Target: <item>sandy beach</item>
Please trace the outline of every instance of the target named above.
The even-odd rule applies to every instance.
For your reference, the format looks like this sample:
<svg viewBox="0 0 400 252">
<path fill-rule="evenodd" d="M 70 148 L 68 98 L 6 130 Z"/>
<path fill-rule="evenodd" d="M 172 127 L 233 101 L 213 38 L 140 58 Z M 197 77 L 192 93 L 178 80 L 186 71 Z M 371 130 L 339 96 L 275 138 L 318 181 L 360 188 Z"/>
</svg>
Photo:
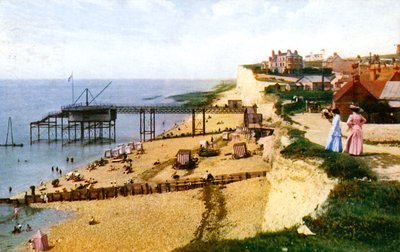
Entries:
<svg viewBox="0 0 400 252">
<path fill-rule="evenodd" d="M 214 175 L 253 171 L 267 171 L 267 177 L 251 179 L 222 186 L 209 186 L 188 191 L 123 197 L 106 200 L 34 204 L 35 207 L 46 207 L 77 212 L 77 217 L 50 228 L 49 239 L 53 251 L 169 251 L 184 246 L 194 240 L 241 239 L 253 236 L 263 231 L 276 231 L 300 224 L 304 215 L 316 213 L 323 204 L 337 181 L 329 178 L 322 170 L 318 169 L 315 161 L 295 161 L 283 159 L 278 153 L 286 142 L 280 138 L 286 134 L 284 128 L 276 127 L 274 135 L 260 139 L 258 144 L 244 135 L 240 135 L 240 140 L 245 142 L 253 156 L 247 158 L 235 160 L 231 158 L 233 141 L 224 142 L 220 147 L 221 154 L 215 157 L 199 158 L 198 166 L 192 170 L 175 170 L 168 162 L 174 159 L 178 149 L 189 149 L 194 150 L 199 147 L 199 140 L 220 139 L 221 133 L 203 136 L 164 139 L 144 143 L 145 153 L 128 155 L 132 160 L 133 173 L 125 174 L 122 163 L 110 161 L 107 165 L 90 170 L 85 167 L 78 170 L 86 178 L 92 178 L 97 181 L 94 187 L 110 186 L 113 181 L 119 186 L 131 179 L 135 182 L 144 182 L 155 183 L 173 179 L 172 175 L 178 175 L 182 178 L 201 177 L 207 169 Z M 300 128 L 305 129 L 310 140 L 323 145 L 329 129 L 329 122 L 318 118 L 319 114 L 304 114 L 295 116 L 293 120 L 301 122 Z M 218 131 L 221 126 L 235 129 L 242 120 L 236 115 L 212 115 L 208 118 L 207 131 Z M 272 101 L 267 101 L 258 105 L 266 124 L 274 123 L 280 125 L 278 117 L 274 115 Z M 54 189 L 48 182 L 43 192 L 74 188 L 76 183 L 60 178 L 60 187 Z M 191 120 L 170 130 L 174 135 L 191 131 Z M 217 103 L 222 105 L 229 99 L 237 99 L 238 93 L 234 90 L 224 94 Z M 95 225 L 88 224 L 92 216 L 99 222 Z M 166 166 L 154 166 L 155 160 Z M 261 142 L 265 148 L 262 152 L 259 147 Z M 324 127 L 316 127 L 313 120 Z M 371 151 L 371 147 L 367 146 L 366 150 Z"/>
</svg>

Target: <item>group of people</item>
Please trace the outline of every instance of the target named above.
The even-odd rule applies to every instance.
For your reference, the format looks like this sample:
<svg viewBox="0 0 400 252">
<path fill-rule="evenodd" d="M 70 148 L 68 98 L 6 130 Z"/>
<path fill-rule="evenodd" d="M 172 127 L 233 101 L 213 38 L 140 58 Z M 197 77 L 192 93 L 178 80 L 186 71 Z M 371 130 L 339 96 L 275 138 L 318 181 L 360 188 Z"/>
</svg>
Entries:
<svg viewBox="0 0 400 252">
<path fill-rule="evenodd" d="M 15 225 L 13 230 L 12 232 L 13 234 L 17 234 L 22 232 L 23 231 L 22 229 L 22 225 L 19 223 L 17 223 L 16 227 Z M 28 232 L 32 231 L 32 228 L 28 223 L 25 231 Z"/>
<path fill-rule="evenodd" d="M 353 113 L 349 117 L 346 123 L 349 128 L 349 132 L 344 148 L 344 152 L 348 153 L 351 155 L 361 155 L 363 152 L 363 142 L 362 127 L 367 121 L 361 114 L 361 108 L 354 105 L 350 105 L 350 109 Z M 332 125 L 328 137 L 326 148 L 324 149 L 336 152 L 342 152 L 343 149 L 342 144 L 342 135 L 340 125 L 340 112 L 338 108 L 334 108 L 332 111 L 333 116 L 332 121 Z"/>
</svg>

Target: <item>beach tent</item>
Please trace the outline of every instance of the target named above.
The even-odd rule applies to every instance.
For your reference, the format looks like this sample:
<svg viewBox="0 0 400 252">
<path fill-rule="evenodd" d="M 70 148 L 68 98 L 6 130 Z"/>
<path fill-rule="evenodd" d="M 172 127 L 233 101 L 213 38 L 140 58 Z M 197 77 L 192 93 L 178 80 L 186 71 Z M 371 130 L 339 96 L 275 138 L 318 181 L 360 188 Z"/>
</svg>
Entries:
<svg viewBox="0 0 400 252">
<path fill-rule="evenodd" d="M 181 149 L 181 151 L 180 149 L 176 155 L 177 157 L 177 162 L 181 165 L 188 165 L 190 163 L 191 159 L 191 150 L 187 150 Z"/>
<path fill-rule="evenodd" d="M 106 151 L 105 149 L 104 156 L 106 158 L 111 158 L 112 156 L 112 150 L 111 149 L 107 149 Z"/>
<path fill-rule="evenodd" d="M 136 143 L 135 144 L 135 149 L 138 150 L 143 150 L 143 146 L 142 142 L 138 142 Z"/>
<path fill-rule="evenodd" d="M 112 157 L 118 157 L 119 155 L 119 148 L 115 149 L 113 149 L 112 152 Z"/>
<path fill-rule="evenodd" d="M 36 252 L 40 251 L 44 251 L 48 249 L 48 238 L 46 234 L 43 234 L 39 229 L 38 232 L 34 235 L 33 240 L 33 244 L 32 242 L 33 248 L 34 248 Z"/>
<path fill-rule="evenodd" d="M 208 148 L 208 142 L 205 140 L 200 140 L 200 146 L 206 149 Z"/>
<path fill-rule="evenodd" d="M 225 140 L 229 140 L 229 132 L 223 132 L 222 135 L 222 139 Z"/>
<path fill-rule="evenodd" d="M 246 143 L 242 142 L 238 143 L 235 143 L 233 146 L 233 148 L 234 154 L 233 154 L 235 158 L 241 158 L 246 156 L 247 154 L 247 148 Z"/>
<path fill-rule="evenodd" d="M 125 146 L 127 145 L 123 144 L 120 144 L 122 145 L 118 145 L 118 151 L 119 155 L 121 155 L 125 153 Z"/>
<path fill-rule="evenodd" d="M 235 141 L 240 141 L 240 135 L 236 133 L 232 133 L 232 141 L 237 142 Z"/>
<path fill-rule="evenodd" d="M 125 146 L 125 153 L 127 154 L 131 154 L 132 152 L 132 147 L 130 146 Z"/>
<path fill-rule="evenodd" d="M 128 144 L 127 145 L 131 147 L 131 150 L 134 150 L 135 148 L 135 143 L 133 142 L 128 142 Z"/>
</svg>

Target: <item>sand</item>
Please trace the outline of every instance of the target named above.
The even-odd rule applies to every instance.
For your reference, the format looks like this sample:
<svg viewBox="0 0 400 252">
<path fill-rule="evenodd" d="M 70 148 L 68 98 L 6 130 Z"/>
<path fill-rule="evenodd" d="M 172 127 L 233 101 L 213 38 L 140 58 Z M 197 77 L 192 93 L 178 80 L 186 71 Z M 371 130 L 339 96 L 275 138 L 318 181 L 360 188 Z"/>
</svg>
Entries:
<svg viewBox="0 0 400 252">
<path fill-rule="evenodd" d="M 77 212 L 77 217 L 51 228 L 49 238 L 53 251 L 169 251 L 197 240 L 210 241 L 216 239 L 241 239 L 253 236 L 263 231 L 277 231 L 291 226 L 300 225 L 305 215 L 314 214 L 325 201 L 337 181 L 328 178 L 315 161 L 293 161 L 284 159 L 279 156 L 279 152 L 287 142 L 283 141 L 284 131 L 277 127 L 273 136 L 263 138 L 258 144 L 242 135 L 240 140 L 246 142 L 248 149 L 252 152 L 252 156 L 245 159 L 233 160 L 231 156 L 233 141 L 221 142 L 220 155 L 216 157 L 199 158 L 198 166 L 193 170 L 176 170 L 168 163 L 161 168 L 152 164 L 157 160 L 162 163 L 172 161 L 179 149 L 198 149 L 200 140 L 218 139 L 222 135 L 218 133 L 213 135 L 167 139 L 144 143 L 145 154 L 133 154 L 128 157 L 133 159 L 133 173 L 123 174 L 122 163 L 113 163 L 103 167 L 90 171 L 84 168 L 79 171 L 87 178 L 92 177 L 98 181 L 95 187 L 108 186 L 114 181 L 121 185 L 131 178 L 136 182 L 160 182 L 172 179 L 172 175 L 178 175 L 182 178 L 199 177 L 207 170 L 214 175 L 263 170 L 267 171 L 267 177 L 242 181 L 222 186 L 206 187 L 189 191 L 147 195 L 120 197 L 108 200 L 40 204 L 36 207 L 49 207 Z M 305 114 L 296 116 L 293 120 L 300 121 L 310 140 L 320 144 L 324 143 L 329 126 L 329 122 L 318 119 L 319 114 Z M 206 130 L 218 132 L 220 128 L 231 127 L 235 129 L 242 120 L 242 116 L 234 115 L 210 115 Z M 279 119 L 273 112 L 273 101 L 267 102 L 257 89 L 251 97 L 259 102 L 258 106 L 263 115 L 265 125 L 281 125 Z M 237 89 L 224 94 L 217 103 L 222 106 L 229 99 L 238 99 L 241 95 Z M 191 120 L 170 130 L 174 135 L 191 132 Z M 61 185 L 58 189 L 75 187 L 74 183 L 61 178 Z M 88 225 L 91 215 L 100 222 L 95 225 Z M 47 190 L 57 190 L 48 185 Z M 260 151 L 260 144 L 264 145 L 264 150 Z"/>
</svg>

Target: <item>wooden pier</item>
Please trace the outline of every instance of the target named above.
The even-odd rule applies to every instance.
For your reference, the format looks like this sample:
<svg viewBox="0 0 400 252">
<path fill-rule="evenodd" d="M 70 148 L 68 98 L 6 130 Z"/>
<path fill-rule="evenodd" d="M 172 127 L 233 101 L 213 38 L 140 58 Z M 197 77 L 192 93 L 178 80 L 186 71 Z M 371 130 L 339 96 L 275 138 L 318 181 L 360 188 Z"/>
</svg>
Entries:
<svg viewBox="0 0 400 252">
<path fill-rule="evenodd" d="M 50 113 L 42 118 L 41 120 L 30 123 L 30 143 L 45 141 L 49 142 L 60 141 L 64 144 L 75 142 L 87 143 L 100 142 L 115 142 L 116 138 L 116 133 L 115 126 L 118 113 L 123 114 L 139 114 L 140 132 L 140 141 L 154 140 L 156 136 L 156 114 L 192 114 L 192 136 L 199 134 L 206 134 L 206 114 L 241 114 L 245 113 L 245 107 L 220 107 L 216 106 L 191 108 L 179 106 L 146 106 L 124 105 L 91 105 L 87 104 L 77 104 L 65 106 L 58 112 Z M 195 119 L 196 114 L 202 115 L 202 128 L 196 130 Z"/>
</svg>

